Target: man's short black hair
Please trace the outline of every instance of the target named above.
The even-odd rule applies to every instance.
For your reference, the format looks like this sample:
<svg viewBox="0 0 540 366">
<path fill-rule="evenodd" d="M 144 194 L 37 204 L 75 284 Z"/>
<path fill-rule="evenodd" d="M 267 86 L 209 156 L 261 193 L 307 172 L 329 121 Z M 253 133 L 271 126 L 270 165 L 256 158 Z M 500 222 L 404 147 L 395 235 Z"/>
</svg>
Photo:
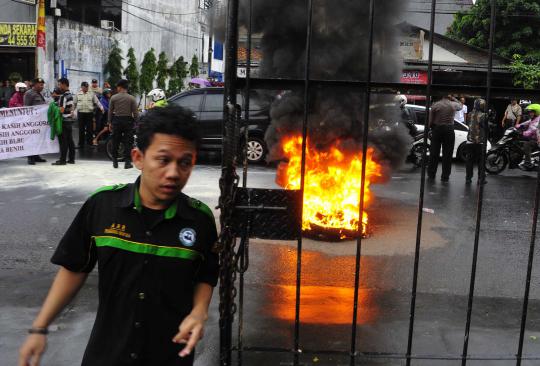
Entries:
<svg viewBox="0 0 540 366">
<path fill-rule="evenodd" d="M 62 84 L 69 87 L 69 80 L 66 78 L 60 78 L 58 81 L 58 83 Z"/>
<path fill-rule="evenodd" d="M 137 130 L 137 147 L 144 153 L 152 142 L 154 134 L 159 133 L 177 136 L 194 143 L 197 149 L 199 144 L 199 135 L 196 121 L 191 110 L 176 106 L 169 106 L 165 107 L 160 107 L 149 109 L 141 118 Z"/>
<path fill-rule="evenodd" d="M 129 87 L 129 81 L 125 79 L 121 79 L 116 83 L 116 87 L 120 87 L 123 88 L 127 90 Z"/>
</svg>

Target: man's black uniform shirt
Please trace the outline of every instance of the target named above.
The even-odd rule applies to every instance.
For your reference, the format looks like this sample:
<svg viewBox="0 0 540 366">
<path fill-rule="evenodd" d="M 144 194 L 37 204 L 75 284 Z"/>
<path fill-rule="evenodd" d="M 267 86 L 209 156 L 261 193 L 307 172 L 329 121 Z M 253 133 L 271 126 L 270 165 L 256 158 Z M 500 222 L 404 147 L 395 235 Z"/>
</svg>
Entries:
<svg viewBox="0 0 540 366">
<path fill-rule="evenodd" d="M 218 257 L 211 251 L 217 238 L 215 223 L 211 210 L 205 205 L 183 194 L 165 211 L 148 210 L 141 205 L 137 181 L 133 184 L 112 186 L 102 188 L 86 201 L 61 241 L 51 261 L 73 272 L 91 272 L 97 261 L 99 273 L 99 305 L 93 330 L 82 362 L 83 366 L 152 365 L 191 365 L 192 357 L 184 360 L 177 355 L 184 345 L 171 343 L 182 320 L 191 312 L 195 284 L 203 282 L 215 287 L 218 275 Z"/>
</svg>

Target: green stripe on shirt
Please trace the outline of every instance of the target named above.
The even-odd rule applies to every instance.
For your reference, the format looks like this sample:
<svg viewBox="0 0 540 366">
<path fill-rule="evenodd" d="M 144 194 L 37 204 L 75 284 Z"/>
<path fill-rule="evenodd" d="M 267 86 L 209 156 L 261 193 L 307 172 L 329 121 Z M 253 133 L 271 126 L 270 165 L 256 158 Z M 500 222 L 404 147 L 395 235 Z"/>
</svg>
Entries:
<svg viewBox="0 0 540 366">
<path fill-rule="evenodd" d="M 180 247 L 160 246 L 151 244 L 135 242 L 111 236 L 93 236 L 97 247 L 112 247 L 136 253 L 147 254 L 164 257 L 180 258 L 182 259 L 195 260 L 200 258 L 204 259 L 203 255 L 196 251 Z"/>
</svg>

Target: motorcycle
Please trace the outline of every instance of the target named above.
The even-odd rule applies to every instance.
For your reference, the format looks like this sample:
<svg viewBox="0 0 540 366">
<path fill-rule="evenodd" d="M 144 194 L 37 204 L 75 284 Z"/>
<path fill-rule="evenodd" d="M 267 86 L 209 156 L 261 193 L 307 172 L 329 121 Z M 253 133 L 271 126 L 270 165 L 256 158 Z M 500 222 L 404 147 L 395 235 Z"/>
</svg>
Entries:
<svg viewBox="0 0 540 366">
<path fill-rule="evenodd" d="M 531 155 L 531 166 L 527 168 L 520 166 L 520 162 L 522 161 L 524 154 L 522 139 L 521 138 L 522 134 L 516 127 L 511 127 L 505 131 L 503 136 L 487 153 L 485 164 L 486 171 L 491 174 L 498 174 L 507 168 L 512 169 L 518 168 L 522 170 L 527 171 L 538 169 L 540 162 L 540 151 L 534 151 Z"/>
<path fill-rule="evenodd" d="M 418 133 L 418 131 L 415 136 L 413 136 L 414 140 L 412 144 L 411 149 L 407 157 L 406 162 L 413 164 L 416 168 L 421 167 L 424 163 L 424 157 L 429 160 L 429 143 L 425 146 L 423 142 L 424 136 L 423 132 Z M 424 156 L 424 149 L 427 152 Z"/>
</svg>

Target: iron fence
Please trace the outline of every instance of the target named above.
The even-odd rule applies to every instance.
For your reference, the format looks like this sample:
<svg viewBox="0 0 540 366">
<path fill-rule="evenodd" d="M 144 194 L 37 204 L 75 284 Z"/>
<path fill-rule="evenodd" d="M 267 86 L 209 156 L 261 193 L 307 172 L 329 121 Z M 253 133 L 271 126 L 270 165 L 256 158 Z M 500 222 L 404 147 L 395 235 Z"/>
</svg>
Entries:
<svg viewBox="0 0 540 366">
<path fill-rule="evenodd" d="M 537 223 L 540 199 L 540 170 L 538 175 L 534 202 L 526 278 L 522 304 L 519 338 L 516 342 L 516 354 L 511 356 L 473 355 L 468 353 L 472 313 L 474 306 L 475 288 L 485 186 L 480 184 L 477 192 L 475 230 L 462 353 L 453 355 L 417 354 L 413 352 L 417 295 L 427 170 L 424 162 L 421 171 L 421 183 L 419 189 L 414 263 L 411 289 L 407 345 L 405 353 L 361 352 L 357 350 L 360 271 L 363 235 L 357 235 L 355 257 L 353 314 L 350 325 L 350 350 L 302 349 L 300 331 L 302 325 L 300 308 L 302 277 L 302 217 L 306 164 L 306 144 L 308 133 L 308 118 L 311 90 L 318 87 L 352 87 L 363 92 L 365 106 L 369 105 L 372 94 L 400 90 L 406 93 L 424 94 L 426 98 L 426 111 L 430 109 L 432 96 L 450 92 L 463 92 L 484 95 L 489 106 L 494 96 L 523 94 L 537 97 L 540 92 L 536 91 L 503 88 L 492 84 L 497 5 L 495 0 L 491 0 L 487 86 L 433 84 L 433 72 L 434 36 L 437 1 L 431 0 L 428 65 L 427 69 L 428 81 L 426 85 L 413 85 L 372 80 L 375 9 L 375 0 L 369 0 L 369 35 L 366 80 L 358 81 L 328 80 L 313 79 L 310 74 L 312 35 L 313 0 L 307 0 L 307 22 L 303 79 L 272 79 L 251 77 L 252 33 L 252 0 L 247 0 L 248 12 L 246 79 L 237 79 L 237 68 L 239 0 L 228 0 L 227 11 L 225 85 L 222 168 L 220 206 L 221 211 L 220 327 L 220 364 L 224 366 L 232 365 L 235 352 L 237 365 L 242 365 L 244 352 L 264 352 L 290 354 L 292 365 L 299 365 L 303 354 L 332 354 L 348 357 L 351 366 L 364 359 L 382 359 L 403 360 L 409 366 L 413 360 L 457 360 L 464 366 L 469 361 L 514 361 L 519 366 L 525 360 L 540 360 L 540 355 L 523 356 L 523 347 L 534 258 Z M 242 180 L 237 173 L 238 149 L 241 125 L 249 121 L 250 92 L 252 88 L 284 89 L 303 88 L 304 108 L 302 130 L 302 158 L 300 191 L 251 189 L 247 187 L 248 161 L 244 152 L 242 166 Z M 244 342 L 244 312 L 245 278 L 249 265 L 250 237 L 269 238 L 280 240 L 296 240 L 296 269 L 293 343 L 290 348 L 268 347 L 245 347 Z M 364 199 L 367 153 L 369 138 L 369 108 L 364 108 L 362 171 L 359 215 L 364 211 Z M 482 151 L 479 176 L 480 183 L 485 179 L 486 133 Z M 237 90 L 245 90 L 244 117 L 237 103 Z M 427 113 L 423 138 L 424 146 L 428 143 L 429 112 Z M 237 341 L 234 345 L 233 330 L 235 314 L 238 318 Z M 246 141 L 248 129 L 242 130 Z M 427 161 L 425 148 L 423 162 Z"/>
</svg>

